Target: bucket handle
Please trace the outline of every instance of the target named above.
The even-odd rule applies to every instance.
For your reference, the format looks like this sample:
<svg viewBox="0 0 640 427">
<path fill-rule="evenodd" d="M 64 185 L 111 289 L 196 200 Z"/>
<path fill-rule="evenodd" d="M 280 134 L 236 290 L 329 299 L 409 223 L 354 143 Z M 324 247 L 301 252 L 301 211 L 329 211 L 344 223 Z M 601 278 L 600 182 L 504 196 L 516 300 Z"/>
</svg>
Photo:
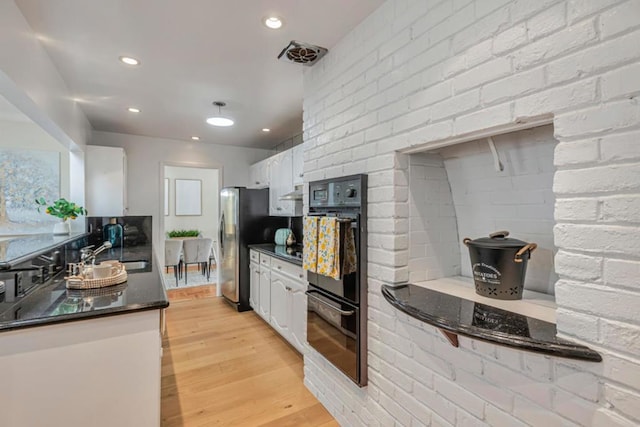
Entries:
<svg viewBox="0 0 640 427">
<path fill-rule="evenodd" d="M 520 263 L 523 261 L 521 257 L 525 252 L 529 252 L 529 254 L 534 251 L 537 247 L 537 244 L 533 243 L 529 243 L 520 249 L 516 254 L 513 262 Z"/>
<path fill-rule="evenodd" d="M 463 239 L 463 242 L 467 247 L 469 243 L 470 242 L 473 240 L 467 237 Z"/>
</svg>

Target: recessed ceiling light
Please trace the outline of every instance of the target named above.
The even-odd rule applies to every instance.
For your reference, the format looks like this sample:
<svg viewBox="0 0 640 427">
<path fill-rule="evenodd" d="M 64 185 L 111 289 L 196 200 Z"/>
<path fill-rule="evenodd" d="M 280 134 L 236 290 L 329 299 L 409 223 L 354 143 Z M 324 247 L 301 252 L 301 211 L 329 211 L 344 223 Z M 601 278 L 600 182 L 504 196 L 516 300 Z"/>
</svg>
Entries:
<svg viewBox="0 0 640 427">
<path fill-rule="evenodd" d="M 139 65 L 140 62 L 136 58 L 124 56 L 120 56 L 119 58 L 121 62 L 122 62 L 128 65 Z"/>
<path fill-rule="evenodd" d="M 270 132 L 270 129 L 268 128 L 263 128 L 262 131 L 265 132 Z"/>
<path fill-rule="evenodd" d="M 199 141 L 200 139 L 200 137 L 196 136 L 192 136 L 191 139 L 195 141 Z"/>
<path fill-rule="evenodd" d="M 225 107 L 226 103 L 218 101 L 214 101 L 213 105 L 218 107 L 220 113 L 216 116 L 212 117 L 206 119 L 206 122 L 211 125 L 221 127 L 226 127 L 231 126 L 235 123 L 232 119 L 222 116 L 221 111 L 221 107 Z"/>
<path fill-rule="evenodd" d="M 279 17 L 275 16 L 270 16 L 265 18 L 264 18 L 263 22 L 265 26 L 271 29 L 278 29 L 282 27 L 283 26 L 283 22 Z"/>
<path fill-rule="evenodd" d="M 134 107 L 130 107 L 127 110 L 130 112 L 135 113 L 139 113 L 142 111 L 139 109 Z"/>
</svg>

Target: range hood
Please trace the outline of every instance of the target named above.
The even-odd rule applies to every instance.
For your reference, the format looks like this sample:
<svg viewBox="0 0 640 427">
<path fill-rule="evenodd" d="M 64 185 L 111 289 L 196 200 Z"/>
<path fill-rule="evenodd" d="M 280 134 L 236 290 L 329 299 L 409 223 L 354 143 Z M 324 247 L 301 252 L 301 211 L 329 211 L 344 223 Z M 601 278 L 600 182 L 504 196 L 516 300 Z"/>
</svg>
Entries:
<svg viewBox="0 0 640 427">
<path fill-rule="evenodd" d="M 285 200 L 302 201 L 303 199 L 303 193 L 301 188 L 296 188 L 295 190 L 289 193 L 283 195 L 279 197 L 279 200 Z"/>
</svg>

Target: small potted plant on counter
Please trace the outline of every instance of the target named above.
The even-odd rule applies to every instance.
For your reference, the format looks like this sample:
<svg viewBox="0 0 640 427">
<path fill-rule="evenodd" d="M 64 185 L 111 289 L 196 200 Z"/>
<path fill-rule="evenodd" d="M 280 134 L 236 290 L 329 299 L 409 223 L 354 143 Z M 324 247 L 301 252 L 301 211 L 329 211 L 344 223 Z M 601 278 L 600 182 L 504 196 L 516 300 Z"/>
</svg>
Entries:
<svg viewBox="0 0 640 427">
<path fill-rule="evenodd" d="M 86 215 L 88 214 L 87 210 L 80 206 L 63 198 L 58 199 L 48 206 L 48 202 L 42 197 L 35 200 L 35 201 L 38 206 L 38 212 L 42 207 L 46 207 L 45 213 L 60 218 L 61 222 L 55 224 L 53 232 L 54 235 L 65 235 L 70 233 L 70 225 L 68 221 L 70 219 L 76 219 L 78 215 Z"/>
</svg>

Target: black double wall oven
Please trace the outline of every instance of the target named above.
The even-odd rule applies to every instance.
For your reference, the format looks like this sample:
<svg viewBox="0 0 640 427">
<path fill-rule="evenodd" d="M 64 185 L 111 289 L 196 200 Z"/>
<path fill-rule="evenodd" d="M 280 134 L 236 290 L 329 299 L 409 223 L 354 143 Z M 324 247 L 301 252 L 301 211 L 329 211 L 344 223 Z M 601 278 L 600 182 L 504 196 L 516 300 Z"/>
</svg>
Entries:
<svg viewBox="0 0 640 427">
<path fill-rule="evenodd" d="M 340 241 L 344 242 L 349 227 L 353 233 L 356 259 L 355 270 L 336 279 L 308 271 L 307 276 L 309 284 L 307 295 L 307 341 L 317 351 L 359 386 L 365 386 L 367 382 L 367 265 L 366 255 L 367 247 L 367 175 L 354 175 L 345 177 L 312 182 L 309 187 L 309 216 L 327 216 L 336 217 L 340 232 Z M 342 266 L 345 253 L 345 244 L 340 244 L 340 266 Z"/>
</svg>

